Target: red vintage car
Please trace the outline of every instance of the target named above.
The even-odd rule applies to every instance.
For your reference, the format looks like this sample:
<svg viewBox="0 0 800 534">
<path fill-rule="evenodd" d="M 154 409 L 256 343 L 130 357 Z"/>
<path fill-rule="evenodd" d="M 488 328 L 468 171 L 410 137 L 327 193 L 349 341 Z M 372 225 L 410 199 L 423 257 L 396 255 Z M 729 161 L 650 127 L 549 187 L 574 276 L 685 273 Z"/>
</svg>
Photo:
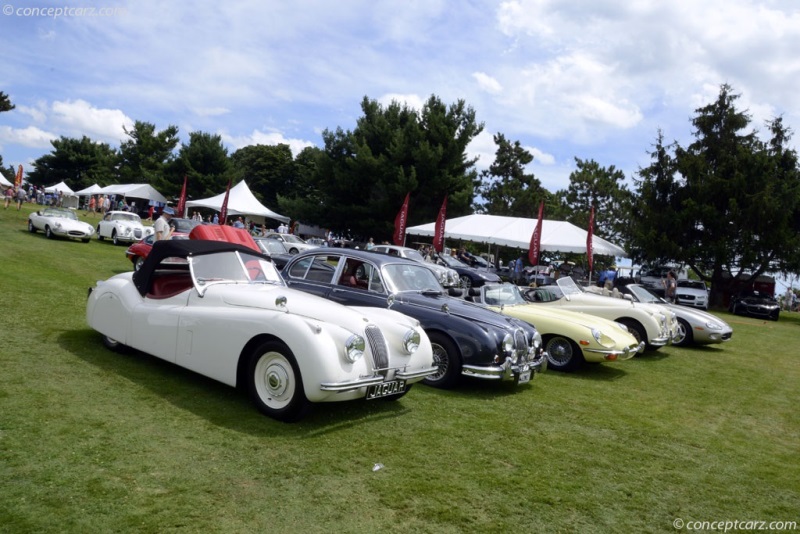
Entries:
<svg viewBox="0 0 800 534">
<path fill-rule="evenodd" d="M 138 271 L 145 258 L 147 257 L 152 247 L 155 237 L 154 235 L 150 235 L 140 241 L 131 244 L 126 251 L 126 256 L 133 264 L 134 270 Z M 182 218 L 174 218 L 170 220 L 170 225 L 174 228 L 170 239 L 189 239 L 189 235 L 193 228 L 204 223 L 195 220 Z"/>
</svg>

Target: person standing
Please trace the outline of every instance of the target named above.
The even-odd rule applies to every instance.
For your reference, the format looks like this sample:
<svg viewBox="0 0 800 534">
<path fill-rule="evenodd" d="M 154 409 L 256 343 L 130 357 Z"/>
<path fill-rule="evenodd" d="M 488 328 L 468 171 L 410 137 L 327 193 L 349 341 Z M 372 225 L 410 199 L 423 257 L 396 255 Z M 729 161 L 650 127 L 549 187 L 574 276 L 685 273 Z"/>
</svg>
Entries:
<svg viewBox="0 0 800 534">
<path fill-rule="evenodd" d="M 94 215 L 95 209 L 95 196 L 91 194 L 89 199 L 88 206 L 88 211 L 87 209 L 88 214 Z"/>
<path fill-rule="evenodd" d="M 523 273 L 524 263 L 524 256 L 521 254 L 519 258 L 515 261 L 514 268 L 514 280 L 517 285 L 524 285 Z"/>
<path fill-rule="evenodd" d="M 670 270 L 667 274 L 667 277 L 663 281 L 664 286 L 665 290 L 665 299 L 670 303 L 675 303 L 677 284 L 676 275 L 674 271 Z"/>
<path fill-rule="evenodd" d="M 170 239 L 172 232 L 172 228 L 169 223 L 174 215 L 174 211 L 172 207 L 166 206 L 163 210 L 161 216 L 154 222 L 155 237 L 155 241 L 165 240 Z"/>
<path fill-rule="evenodd" d="M 27 196 L 23 188 L 19 187 L 17 190 L 16 194 L 17 206 L 18 212 L 21 208 L 21 207 Z"/>
</svg>

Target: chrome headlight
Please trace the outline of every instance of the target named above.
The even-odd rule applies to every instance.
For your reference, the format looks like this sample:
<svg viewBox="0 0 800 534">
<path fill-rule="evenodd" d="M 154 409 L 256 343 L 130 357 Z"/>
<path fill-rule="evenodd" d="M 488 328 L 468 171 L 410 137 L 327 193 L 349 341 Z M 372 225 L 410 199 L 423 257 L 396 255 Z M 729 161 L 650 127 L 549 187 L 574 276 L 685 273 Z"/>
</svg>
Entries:
<svg viewBox="0 0 800 534">
<path fill-rule="evenodd" d="M 347 340 L 345 346 L 345 355 L 347 360 L 352 363 L 356 362 L 363 356 L 365 348 L 365 342 L 364 338 L 356 334 L 352 334 Z"/>
<path fill-rule="evenodd" d="M 460 278 L 458 274 L 455 270 L 449 269 L 448 274 L 450 285 L 454 285 L 457 286 L 460 282 Z"/>
<path fill-rule="evenodd" d="M 538 331 L 534 334 L 533 339 L 533 347 L 537 353 L 539 349 L 540 349 L 543 343 L 541 334 Z"/>
<path fill-rule="evenodd" d="M 706 327 L 711 330 L 720 330 L 724 327 L 720 324 L 712 321 L 709 321 L 706 323 Z"/>
<path fill-rule="evenodd" d="M 503 352 L 507 355 L 511 355 L 514 351 L 514 338 L 510 333 L 506 333 L 503 339 L 502 344 L 502 348 Z"/>
<path fill-rule="evenodd" d="M 403 347 L 408 354 L 413 354 L 419 348 L 421 337 L 417 330 L 412 329 L 406 332 L 403 339 Z"/>
<path fill-rule="evenodd" d="M 57 220 L 54 224 L 55 228 L 57 229 L 61 229 L 62 227 L 62 223 L 58 221 Z"/>
<path fill-rule="evenodd" d="M 597 329 L 592 327 L 591 332 L 593 337 L 598 343 L 602 344 L 602 333 Z"/>
</svg>

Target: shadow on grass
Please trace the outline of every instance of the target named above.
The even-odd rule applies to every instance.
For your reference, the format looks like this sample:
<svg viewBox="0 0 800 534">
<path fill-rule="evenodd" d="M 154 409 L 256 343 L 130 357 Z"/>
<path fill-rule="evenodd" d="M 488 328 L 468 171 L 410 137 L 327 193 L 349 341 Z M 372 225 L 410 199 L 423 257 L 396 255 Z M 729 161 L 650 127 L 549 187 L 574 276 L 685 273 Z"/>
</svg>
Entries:
<svg viewBox="0 0 800 534">
<path fill-rule="evenodd" d="M 352 427 L 363 422 L 399 417 L 411 412 L 403 405 L 402 400 L 350 401 L 314 404 L 312 411 L 306 418 L 296 424 L 286 424 L 262 415 L 250 403 L 245 392 L 226 385 L 150 355 L 131 349 L 118 354 L 103 347 L 100 335 L 91 329 L 64 331 L 58 338 L 59 345 L 74 356 L 105 372 L 114 374 L 145 388 L 175 406 L 204 419 L 215 425 L 255 436 L 273 437 L 278 433 L 284 437 L 307 438 Z"/>
<path fill-rule="evenodd" d="M 607 381 L 614 381 L 624 378 L 628 373 L 624 368 L 626 362 L 606 363 L 585 363 L 577 369 L 570 372 L 548 371 L 548 376 L 553 375 L 569 379 L 576 380 Z"/>
</svg>

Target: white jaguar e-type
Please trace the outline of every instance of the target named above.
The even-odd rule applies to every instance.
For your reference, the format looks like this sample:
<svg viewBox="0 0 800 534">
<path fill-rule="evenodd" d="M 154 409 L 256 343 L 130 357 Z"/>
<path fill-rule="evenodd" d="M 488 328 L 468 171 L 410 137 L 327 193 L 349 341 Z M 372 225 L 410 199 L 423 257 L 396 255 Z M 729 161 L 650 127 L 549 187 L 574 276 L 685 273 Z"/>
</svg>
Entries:
<svg viewBox="0 0 800 534">
<path fill-rule="evenodd" d="M 88 243 L 94 232 L 93 226 L 78 219 L 76 212 L 66 208 L 45 208 L 29 214 L 28 228 L 31 233 L 38 231 L 43 231 L 47 238 L 64 237 L 76 239 L 81 239 L 84 243 Z"/>
<path fill-rule="evenodd" d="M 127 346 L 163 359 L 229 385 L 245 389 L 255 406 L 263 413 L 281 421 L 296 421 L 306 414 L 311 402 L 327 402 L 357 399 L 397 399 L 406 393 L 412 384 L 436 372 L 429 339 L 416 320 L 388 309 L 349 307 L 288 288 L 268 257 L 241 244 L 200 240 L 157 241 L 139 271 L 118 274 L 90 289 L 86 312 L 88 325 L 102 335 L 105 345 L 114 350 Z"/>
</svg>

